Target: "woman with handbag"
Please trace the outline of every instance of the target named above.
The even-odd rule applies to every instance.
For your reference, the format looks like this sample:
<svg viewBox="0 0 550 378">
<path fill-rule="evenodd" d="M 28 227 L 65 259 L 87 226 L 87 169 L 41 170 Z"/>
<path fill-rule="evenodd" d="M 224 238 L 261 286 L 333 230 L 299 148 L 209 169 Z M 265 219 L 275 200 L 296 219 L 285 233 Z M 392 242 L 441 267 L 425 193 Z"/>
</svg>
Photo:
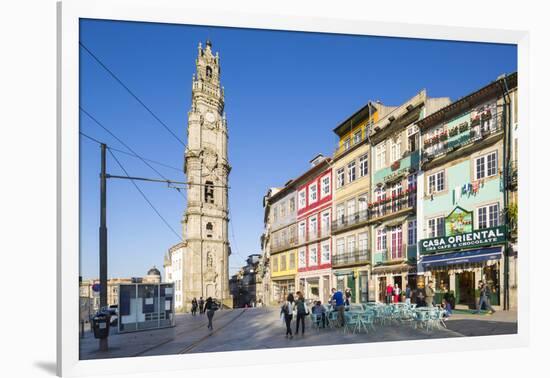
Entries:
<svg viewBox="0 0 550 378">
<path fill-rule="evenodd" d="M 291 293 L 287 295 L 287 300 L 283 304 L 281 308 L 281 319 L 285 322 L 286 326 L 286 337 L 292 339 L 293 337 L 291 329 L 291 323 L 293 315 L 295 311 L 295 304 L 293 295 Z"/>
</svg>

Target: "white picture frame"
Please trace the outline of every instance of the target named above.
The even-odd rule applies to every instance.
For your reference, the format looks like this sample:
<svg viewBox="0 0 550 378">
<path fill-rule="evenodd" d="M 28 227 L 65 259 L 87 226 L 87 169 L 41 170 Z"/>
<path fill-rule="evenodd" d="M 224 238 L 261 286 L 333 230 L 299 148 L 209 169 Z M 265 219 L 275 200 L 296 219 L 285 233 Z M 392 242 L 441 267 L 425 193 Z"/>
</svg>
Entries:
<svg viewBox="0 0 550 378">
<path fill-rule="evenodd" d="M 63 376 L 77 376 L 186 370 L 210 364 L 214 358 L 217 367 L 244 366 L 282 361 L 287 363 L 336 359 L 346 359 L 419 353 L 448 352 L 524 346 L 528 344 L 529 324 L 528 316 L 529 306 L 529 249 L 530 233 L 526 215 L 529 211 L 529 114 L 526 107 L 529 102 L 529 73 L 528 69 L 529 37 L 527 32 L 519 31 L 389 23 L 307 17 L 291 17 L 272 14 L 248 14 L 244 12 L 203 12 L 197 8 L 187 8 L 179 0 L 157 2 L 113 0 L 107 2 L 88 0 L 84 1 L 65 1 L 58 4 L 58 141 L 58 191 L 57 280 L 58 296 L 57 373 Z M 168 356 L 123 358 L 79 361 L 79 310 L 78 296 L 79 256 L 79 62 L 79 18 L 84 18 L 217 26 L 384 36 L 518 44 L 519 98 L 519 113 L 523 123 L 519 133 L 520 152 L 519 197 L 522 209 L 519 221 L 519 247 L 522 251 L 518 264 L 518 275 L 522 278 L 518 290 L 518 333 L 511 335 L 363 344 L 342 345 L 300 348 L 300 353 L 295 353 L 293 349 L 278 349 Z"/>
</svg>

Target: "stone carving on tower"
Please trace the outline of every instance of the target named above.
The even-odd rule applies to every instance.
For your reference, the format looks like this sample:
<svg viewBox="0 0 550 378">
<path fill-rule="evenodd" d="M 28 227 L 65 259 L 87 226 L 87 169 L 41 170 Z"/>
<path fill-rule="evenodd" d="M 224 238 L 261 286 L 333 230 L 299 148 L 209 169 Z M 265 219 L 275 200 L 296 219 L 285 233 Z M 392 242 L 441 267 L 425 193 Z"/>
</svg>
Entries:
<svg viewBox="0 0 550 378">
<path fill-rule="evenodd" d="M 204 47 L 199 42 L 196 69 L 192 83 L 192 104 L 188 115 L 187 144 L 184 160 L 184 171 L 189 184 L 187 194 L 187 207 L 182 220 L 183 237 L 186 243 L 182 264 L 183 273 L 182 282 L 183 302 L 187 308 L 193 298 L 206 297 L 211 296 L 231 306 L 232 301 L 229 294 L 228 279 L 228 262 L 230 251 L 228 236 L 228 176 L 231 169 L 228 161 L 227 146 L 228 137 L 226 117 L 224 111 L 224 90 L 220 83 L 220 61 L 219 54 L 213 52 L 211 42 L 207 41 Z"/>
</svg>

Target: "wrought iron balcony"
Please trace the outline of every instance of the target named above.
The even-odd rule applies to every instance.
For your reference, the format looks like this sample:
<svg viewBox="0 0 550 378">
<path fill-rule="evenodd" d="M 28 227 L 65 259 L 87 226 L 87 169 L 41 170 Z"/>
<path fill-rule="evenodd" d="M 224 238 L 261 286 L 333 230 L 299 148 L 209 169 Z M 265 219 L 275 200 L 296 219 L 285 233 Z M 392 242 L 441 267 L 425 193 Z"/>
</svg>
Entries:
<svg viewBox="0 0 550 378">
<path fill-rule="evenodd" d="M 350 215 L 338 217 L 332 221 L 332 232 L 335 232 L 347 229 L 364 223 L 369 220 L 369 213 L 368 209 L 366 210 L 362 210 Z"/>
<path fill-rule="evenodd" d="M 336 254 L 332 256 L 332 266 L 337 267 L 355 265 L 360 265 L 365 264 L 370 262 L 370 250 L 367 249 L 363 250 L 358 250 L 350 253 Z"/>
<path fill-rule="evenodd" d="M 469 122 L 465 122 L 450 129 L 446 129 L 441 133 L 430 138 L 424 139 L 422 159 L 424 161 L 438 158 L 458 149 L 472 144 L 478 141 L 486 139 L 493 135 L 500 133 L 503 129 L 503 122 L 501 112 L 493 116 L 484 114 Z"/>
<path fill-rule="evenodd" d="M 415 188 L 410 191 L 406 191 L 391 197 L 379 201 L 369 205 L 369 219 L 375 220 L 397 214 L 416 208 L 416 204 L 417 194 Z"/>
<path fill-rule="evenodd" d="M 277 245 L 273 244 L 271 246 L 271 252 L 275 253 L 284 250 L 289 249 L 293 247 L 298 245 L 296 237 L 292 239 L 283 241 L 278 243 Z"/>
<path fill-rule="evenodd" d="M 508 188 L 511 190 L 515 190 L 517 189 L 518 181 L 518 171 L 517 160 L 513 160 L 515 161 L 510 161 L 508 164 Z"/>
</svg>

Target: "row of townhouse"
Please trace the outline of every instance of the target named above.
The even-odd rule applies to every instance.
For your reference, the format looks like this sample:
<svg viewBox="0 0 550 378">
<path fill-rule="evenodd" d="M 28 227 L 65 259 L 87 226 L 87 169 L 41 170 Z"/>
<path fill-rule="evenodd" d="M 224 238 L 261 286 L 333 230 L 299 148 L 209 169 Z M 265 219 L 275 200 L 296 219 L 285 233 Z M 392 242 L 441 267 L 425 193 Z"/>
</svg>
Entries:
<svg viewBox="0 0 550 378">
<path fill-rule="evenodd" d="M 332 157 L 316 156 L 307 172 L 288 182 L 281 188 L 271 188 L 264 197 L 264 232 L 261 239 L 262 249 L 261 265 L 264 301 L 272 304 L 283 300 L 287 294 L 301 290 L 308 299 L 328 301 L 331 287 L 340 289 L 351 288 L 353 302 L 383 301 L 386 286 L 396 284 L 400 287 L 423 288 L 428 277 L 434 281 L 438 296 L 451 290 L 458 306 L 475 307 L 478 281 L 485 280 L 494 288 L 492 302 L 498 308 L 515 307 L 517 243 L 517 73 L 499 78 L 486 86 L 454 102 L 447 98 L 429 98 L 424 89 L 400 106 L 386 106 L 378 102 L 370 102 L 333 129 L 340 141 Z"/>
</svg>

